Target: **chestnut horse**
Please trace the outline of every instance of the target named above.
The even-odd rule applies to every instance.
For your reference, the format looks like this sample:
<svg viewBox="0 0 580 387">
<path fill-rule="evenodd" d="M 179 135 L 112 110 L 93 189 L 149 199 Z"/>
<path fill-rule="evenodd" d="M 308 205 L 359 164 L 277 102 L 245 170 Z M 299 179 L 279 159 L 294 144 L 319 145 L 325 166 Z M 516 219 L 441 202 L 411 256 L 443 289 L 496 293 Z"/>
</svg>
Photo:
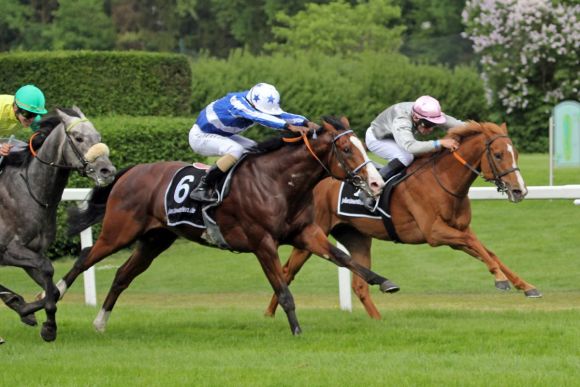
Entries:
<svg viewBox="0 0 580 387">
<path fill-rule="evenodd" d="M 475 178 L 479 175 L 495 183 L 500 191 L 507 192 L 510 201 L 519 202 L 526 196 L 527 190 L 517 164 L 517 153 L 507 133 L 507 127 L 490 123 L 469 122 L 465 125 L 451 129 L 446 136 L 458 139 L 461 143 L 460 149 L 454 153 L 445 150 L 438 153 L 417 158 L 407 169 L 407 176 L 393 190 L 391 200 L 391 213 L 394 227 L 402 243 L 411 244 L 429 243 L 432 247 L 446 245 L 466 253 L 482 261 L 495 278 L 495 286 L 502 291 L 510 288 L 509 281 L 517 288 L 523 290 L 526 297 L 541 297 L 541 293 L 511 270 L 491 251 L 480 242 L 470 227 L 471 213 L 468 191 Z M 362 217 L 346 217 L 337 214 L 338 197 L 341 182 L 325 178 L 314 190 L 314 205 L 316 209 L 316 222 L 328 236 L 330 232 L 350 253 L 355 261 L 366 267 L 371 265 L 371 239 L 391 240 L 382 220 Z M 357 276 L 353 276 L 352 287 L 371 318 L 380 319 L 380 314 L 371 299 L 368 288 Z M 311 254 L 307 251 L 295 248 L 284 266 L 285 279 L 290 283 Z M 274 315 L 278 300 L 275 294 L 265 313 L 268 317 Z"/>
<path fill-rule="evenodd" d="M 374 196 L 380 195 L 384 182 L 366 155 L 362 142 L 348 128 L 348 120 L 327 117 L 322 126 L 310 140 L 305 135 L 300 142 L 288 143 L 276 138 L 258 145 L 258 149 L 268 150 L 258 154 L 250 153 L 238 166 L 232 178 L 230 193 L 215 210 L 215 219 L 224 238 L 232 251 L 253 252 L 257 257 L 286 314 L 293 334 L 299 334 L 301 330 L 295 312 L 294 300 L 283 277 L 282 268 L 277 250 L 280 244 L 289 244 L 327 259 L 338 265 L 347 267 L 370 284 L 379 285 L 384 292 L 395 291 L 399 288 L 389 281 L 357 263 L 330 243 L 325 233 L 314 221 L 312 189 L 326 176 L 347 180 Z M 160 162 L 151 164 L 141 164 L 124 171 L 107 190 L 95 188 L 87 210 L 71 223 L 81 229 L 97 222 L 104 216 L 101 234 L 92 248 L 83 252 L 73 267 L 57 285 L 62 295 L 79 274 L 104 258 L 134 242 L 138 242 L 130 258 L 118 269 L 114 281 L 94 324 L 97 330 L 103 331 L 116 301 L 123 290 L 127 288 L 133 279 L 149 267 L 155 257 L 165 250 L 180 236 L 199 243 L 207 244 L 203 237 L 204 230 L 187 225 L 168 226 L 164 206 L 165 192 L 175 172 L 187 164 L 179 162 Z"/>
</svg>

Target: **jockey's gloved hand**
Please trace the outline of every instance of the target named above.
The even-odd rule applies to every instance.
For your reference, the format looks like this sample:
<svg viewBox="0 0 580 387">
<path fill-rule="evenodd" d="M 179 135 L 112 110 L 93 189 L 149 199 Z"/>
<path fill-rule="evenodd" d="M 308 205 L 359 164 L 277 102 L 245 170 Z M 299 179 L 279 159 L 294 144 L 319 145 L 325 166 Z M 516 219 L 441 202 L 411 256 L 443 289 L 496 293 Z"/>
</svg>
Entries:
<svg viewBox="0 0 580 387">
<path fill-rule="evenodd" d="M 299 133 L 300 135 L 304 134 L 307 135 L 310 129 L 306 127 L 300 126 L 296 126 L 291 124 L 287 124 L 286 123 L 285 128 L 295 133 Z"/>
</svg>

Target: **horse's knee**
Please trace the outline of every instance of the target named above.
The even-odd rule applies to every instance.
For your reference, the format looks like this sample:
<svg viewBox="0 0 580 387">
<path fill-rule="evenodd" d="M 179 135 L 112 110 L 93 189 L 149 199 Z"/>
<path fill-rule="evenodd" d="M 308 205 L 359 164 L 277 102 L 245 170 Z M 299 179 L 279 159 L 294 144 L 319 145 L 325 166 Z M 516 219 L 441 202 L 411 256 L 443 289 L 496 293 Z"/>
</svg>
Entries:
<svg viewBox="0 0 580 387">
<path fill-rule="evenodd" d="M 43 274 L 45 276 L 49 278 L 52 278 L 54 274 L 54 268 L 51 262 L 47 259 L 43 259 L 38 268 Z"/>
</svg>

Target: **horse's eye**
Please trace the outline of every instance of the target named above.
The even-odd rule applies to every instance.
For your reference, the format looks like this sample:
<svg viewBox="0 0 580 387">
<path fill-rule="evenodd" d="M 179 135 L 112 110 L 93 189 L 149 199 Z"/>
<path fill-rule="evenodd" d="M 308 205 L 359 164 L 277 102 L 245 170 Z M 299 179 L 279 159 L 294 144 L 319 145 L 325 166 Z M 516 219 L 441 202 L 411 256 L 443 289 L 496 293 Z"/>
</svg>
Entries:
<svg viewBox="0 0 580 387">
<path fill-rule="evenodd" d="M 351 151 L 350 147 L 344 147 L 343 149 L 343 153 L 349 154 Z"/>
<path fill-rule="evenodd" d="M 500 153 L 494 153 L 494 158 L 498 160 L 501 160 L 502 156 L 502 154 Z"/>
<path fill-rule="evenodd" d="M 83 137 L 77 136 L 76 138 L 75 136 L 75 141 L 78 143 L 82 143 L 84 141 Z"/>
</svg>

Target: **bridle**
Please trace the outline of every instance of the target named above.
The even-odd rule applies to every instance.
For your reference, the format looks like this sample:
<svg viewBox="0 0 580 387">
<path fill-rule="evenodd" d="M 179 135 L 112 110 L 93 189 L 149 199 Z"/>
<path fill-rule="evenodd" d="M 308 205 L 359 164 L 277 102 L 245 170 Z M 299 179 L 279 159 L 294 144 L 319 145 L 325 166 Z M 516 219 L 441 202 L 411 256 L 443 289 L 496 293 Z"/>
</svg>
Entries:
<svg viewBox="0 0 580 387">
<path fill-rule="evenodd" d="M 499 169 L 494 160 L 491 149 L 491 146 L 494 141 L 500 138 L 510 138 L 506 135 L 497 135 L 486 141 L 485 148 L 479 156 L 479 160 L 485 151 L 486 157 L 492 173 L 493 177 L 487 177 L 483 172 L 478 170 L 459 155 L 457 151 L 453 151 L 451 152 L 453 156 L 457 161 L 487 182 L 493 182 L 497 188 L 498 192 L 504 193 L 508 191 L 507 185 L 501 179 L 502 177 L 519 170 L 519 167 L 514 167 L 501 171 Z M 437 182 L 443 190 L 455 197 L 461 198 L 462 196 L 454 193 L 445 187 L 440 180 L 435 170 L 435 164 L 436 158 L 433 158 L 433 174 Z"/>
<path fill-rule="evenodd" d="M 336 142 L 342 137 L 354 133 L 353 130 L 347 130 L 333 137 L 331 155 L 335 154 L 340 167 L 346 172 L 346 177 L 343 179 L 338 177 L 331 172 L 330 168 L 325 165 L 316 154 L 313 149 L 306 133 L 302 133 L 300 137 L 283 138 L 283 141 L 288 142 L 296 142 L 302 140 L 306 146 L 309 152 L 313 157 L 319 163 L 329 176 L 339 180 L 343 180 L 353 185 L 358 188 L 364 187 L 365 184 L 363 179 L 359 174 L 362 169 L 369 163 L 372 161 L 366 160 L 352 170 L 347 166 L 345 161 L 341 154 L 337 149 Z M 315 131 L 313 135 L 317 135 Z"/>
<path fill-rule="evenodd" d="M 73 166 L 42 160 L 32 146 L 32 141 L 38 132 L 31 136 L 29 142 L 29 148 L 32 155 L 34 157 L 41 163 L 48 166 L 60 169 L 71 170 L 77 170 L 82 176 L 86 176 L 94 171 L 82 153 L 74 143 L 70 135 L 70 130 L 80 123 L 89 121 L 86 118 L 77 120 L 72 123 L 64 129 L 66 138 L 75 156 L 81 164 L 81 166 Z M 47 208 L 49 207 L 49 203 L 43 203 L 33 194 L 29 181 L 29 174 L 30 162 L 25 171 L 25 175 L 20 174 L 26 184 L 26 186 L 30 195 L 35 202 L 42 207 Z"/>
<path fill-rule="evenodd" d="M 73 152 L 78 160 L 81 164 L 81 166 L 75 166 L 60 164 L 55 163 L 57 162 L 49 162 L 41 159 L 37 154 L 32 147 L 32 140 L 36 134 L 31 137 L 29 143 L 29 148 L 32 154 L 37 160 L 43 164 L 53 167 L 61 169 L 77 170 L 82 176 L 86 176 L 88 173 L 95 172 L 89 167 L 89 163 L 86 159 L 83 154 L 74 143 L 70 135 L 70 131 L 77 125 L 83 122 L 88 122 L 88 119 L 79 119 L 72 123 L 68 126 L 64 130 L 66 138 Z"/>
</svg>

